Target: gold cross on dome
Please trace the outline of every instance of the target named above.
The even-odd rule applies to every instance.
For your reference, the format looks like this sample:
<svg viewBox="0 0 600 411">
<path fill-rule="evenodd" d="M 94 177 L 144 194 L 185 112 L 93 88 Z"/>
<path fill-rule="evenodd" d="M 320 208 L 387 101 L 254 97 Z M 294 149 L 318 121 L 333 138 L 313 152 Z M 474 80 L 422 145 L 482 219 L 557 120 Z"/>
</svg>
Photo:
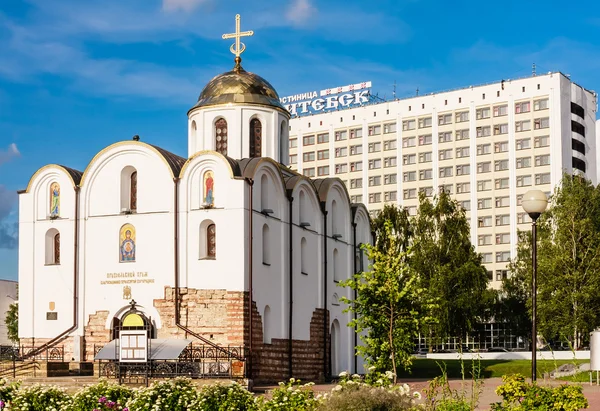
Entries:
<svg viewBox="0 0 600 411">
<path fill-rule="evenodd" d="M 247 31 L 241 32 L 240 29 L 241 23 L 241 19 L 239 14 L 235 15 L 236 23 L 236 33 L 224 34 L 223 33 L 222 38 L 225 39 L 235 38 L 235 44 L 230 45 L 230 50 L 236 57 L 240 57 L 240 55 L 244 52 L 246 47 L 244 43 L 240 42 L 240 37 L 251 36 L 255 33 L 252 31 Z"/>
</svg>

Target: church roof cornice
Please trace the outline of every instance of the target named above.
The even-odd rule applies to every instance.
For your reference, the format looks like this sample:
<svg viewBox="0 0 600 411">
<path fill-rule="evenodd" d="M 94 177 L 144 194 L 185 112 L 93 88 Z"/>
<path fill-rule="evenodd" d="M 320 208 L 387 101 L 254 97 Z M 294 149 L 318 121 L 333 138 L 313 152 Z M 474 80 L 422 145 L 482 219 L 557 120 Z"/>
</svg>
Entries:
<svg viewBox="0 0 600 411">
<path fill-rule="evenodd" d="M 53 168 L 60 170 L 67 174 L 72 183 L 73 188 L 76 189 L 80 184 L 83 172 L 72 168 L 61 165 L 55 164 L 49 164 L 42 167 L 35 172 L 30 179 L 27 186 L 25 190 L 18 191 L 19 194 L 25 193 L 29 193 L 32 186 L 33 182 L 40 174 L 46 170 Z"/>
<path fill-rule="evenodd" d="M 230 172 L 230 178 L 240 178 L 242 175 L 240 167 L 239 161 L 224 155 L 216 151 L 208 150 L 201 150 L 192 155 L 189 159 L 186 160 L 177 176 L 181 179 L 184 175 L 188 167 L 189 167 L 193 160 L 200 156 L 209 154 L 214 156 L 219 157 L 229 164 Z"/>
</svg>

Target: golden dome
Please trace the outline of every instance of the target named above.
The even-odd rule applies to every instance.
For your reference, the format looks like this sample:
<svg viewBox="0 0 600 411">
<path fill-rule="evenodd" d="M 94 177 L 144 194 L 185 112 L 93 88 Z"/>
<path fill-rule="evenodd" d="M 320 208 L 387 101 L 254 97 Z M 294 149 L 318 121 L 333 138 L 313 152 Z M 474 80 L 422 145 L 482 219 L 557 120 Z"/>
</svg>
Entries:
<svg viewBox="0 0 600 411">
<path fill-rule="evenodd" d="M 229 104 L 243 104 L 269 106 L 289 114 L 280 102 L 278 94 L 270 83 L 256 74 L 245 71 L 236 60 L 236 65 L 233 70 L 219 75 L 213 78 L 204 88 L 200 94 L 198 101 L 189 111 L 199 107 L 204 107 Z"/>
</svg>

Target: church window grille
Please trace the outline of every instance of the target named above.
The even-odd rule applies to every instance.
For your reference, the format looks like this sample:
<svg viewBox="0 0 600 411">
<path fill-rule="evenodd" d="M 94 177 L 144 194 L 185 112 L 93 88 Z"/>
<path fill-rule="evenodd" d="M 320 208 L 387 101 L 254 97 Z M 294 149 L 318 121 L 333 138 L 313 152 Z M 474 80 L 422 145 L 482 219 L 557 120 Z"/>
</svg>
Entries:
<svg viewBox="0 0 600 411">
<path fill-rule="evenodd" d="M 259 119 L 254 118 L 250 122 L 250 157 L 261 157 L 262 153 L 262 125 Z"/>
<path fill-rule="evenodd" d="M 206 238 L 207 246 L 207 257 L 212 259 L 216 258 L 216 225 L 214 224 L 210 224 L 207 228 Z"/>
<path fill-rule="evenodd" d="M 137 171 L 135 171 L 131 174 L 130 181 L 130 210 L 133 211 L 137 210 Z"/>
<path fill-rule="evenodd" d="M 46 232 L 45 239 L 45 265 L 56 265 L 60 264 L 60 233 L 54 227 Z"/>
<path fill-rule="evenodd" d="M 267 224 L 263 225 L 262 234 L 262 261 L 264 265 L 270 265 L 270 236 L 269 227 Z"/>
<path fill-rule="evenodd" d="M 223 118 L 219 118 L 215 123 L 215 148 L 217 152 L 223 155 L 227 156 L 228 138 L 228 134 L 227 121 Z"/>
<path fill-rule="evenodd" d="M 54 244 L 53 251 L 53 263 L 56 264 L 60 264 L 60 233 L 56 233 L 54 236 L 53 241 L 53 246 Z"/>
</svg>

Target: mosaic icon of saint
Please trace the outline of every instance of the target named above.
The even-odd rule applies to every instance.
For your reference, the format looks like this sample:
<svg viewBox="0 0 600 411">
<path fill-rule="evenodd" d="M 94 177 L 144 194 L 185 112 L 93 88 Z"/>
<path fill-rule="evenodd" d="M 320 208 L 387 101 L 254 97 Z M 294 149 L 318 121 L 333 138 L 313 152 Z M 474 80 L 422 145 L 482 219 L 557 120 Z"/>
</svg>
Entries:
<svg viewBox="0 0 600 411">
<path fill-rule="evenodd" d="M 50 205 L 50 215 L 55 216 L 59 216 L 60 214 L 60 185 L 56 182 L 55 182 L 51 184 L 50 191 L 51 198 Z"/>
<path fill-rule="evenodd" d="M 130 224 L 126 224 L 121 228 L 120 239 L 120 262 L 135 262 L 136 258 L 135 233 L 134 227 Z"/>
<path fill-rule="evenodd" d="M 204 179 L 205 191 L 205 196 L 204 201 L 206 205 L 213 206 L 214 204 L 214 185 L 213 172 L 208 170 L 205 174 Z"/>
</svg>

